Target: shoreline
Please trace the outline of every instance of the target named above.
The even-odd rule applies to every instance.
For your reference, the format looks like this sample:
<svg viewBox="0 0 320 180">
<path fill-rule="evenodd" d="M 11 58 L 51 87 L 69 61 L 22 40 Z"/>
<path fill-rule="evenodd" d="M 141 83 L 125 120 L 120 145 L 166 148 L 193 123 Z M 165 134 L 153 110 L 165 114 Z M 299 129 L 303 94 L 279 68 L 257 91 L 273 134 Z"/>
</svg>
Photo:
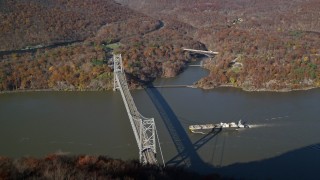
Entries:
<svg viewBox="0 0 320 180">
<path fill-rule="evenodd" d="M 285 93 L 297 91 L 306 91 L 314 89 L 320 88 L 320 87 L 306 87 L 298 89 L 285 89 L 273 90 L 264 88 L 258 89 L 250 89 L 241 87 L 237 87 L 227 84 L 223 84 L 218 86 L 212 87 L 200 87 L 196 85 L 195 88 L 197 88 L 205 90 L 210 90 L 218 88 L 234 88 L 239 89 L 245 92 L 270 92 Z"/>
<path fill-rule="evenodd" d="M 110 91 L 113 89 L 103 90 L 63 90 L 47 89 L 29 89 L 27 90 L 21 90 L 5 91 L 0 91 L 0 95 L 3 94 L 7 94 L 22 93 L 39 92 L 97 92 Z"/>
<path fill-rule="evenodd" d="M 314 89 L 320 88 L 320 87 L 309 87 L 298 89 L 291 89 L 273 90 L 267 89 L 261 88 L 263 89 L 258 89 L 252 90 L 240 87 L 235 87 L 231 85 L 226 84 L 222 85 L 214 87 L 200 87 L 196 85 L 184 87 L 187 88 L 193 88 L 205 90 L 211 90 L 219 88 L 234 88 L 239 89 L 245 92 L 270 92 L 283 93 L 287 93 L 297 91 L 306 91 Z M 30 89 L 22 90 L 4 91 L 0 91 L 0 95 L 3 94 L 25 93 L 36 92 L 107 92 L 112 91 L 112 87 L 111 89 L 101 90 L 89 90 L 91 89 L 85 90 L 65 90 L 45 89 Z M 131 90 L 139 90 L 144 88 L 142 87 L 138 87 L 133 89 Z"/>
</svg>

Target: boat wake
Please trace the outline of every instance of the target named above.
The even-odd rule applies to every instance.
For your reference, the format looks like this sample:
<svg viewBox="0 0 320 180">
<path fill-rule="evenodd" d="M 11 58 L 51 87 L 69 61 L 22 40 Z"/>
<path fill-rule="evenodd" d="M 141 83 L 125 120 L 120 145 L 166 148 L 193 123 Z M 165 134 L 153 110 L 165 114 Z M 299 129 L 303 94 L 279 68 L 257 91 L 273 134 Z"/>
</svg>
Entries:
<svg viewBox="0 0 320 180">
<path fill-rule="evenodd" d="M 268 124 L 250 124 L 250 128 L 258 128 L 267 127 L 271 127 L 274 125 Z"/>
<path fill-rule="evenodd" d="M 192 131 L 192 133 L 197 134 L 209 134 L 209 132 L 206 133 L 201 131 Z"/>
<path fill-rule="evenodd" d="M 278 117 L 266 118 L 265 120 L 269 121 L 272 120 L 279 120 L 287 118 L 289 118 L 289 116 L 280 116 Z"/>
</svg>

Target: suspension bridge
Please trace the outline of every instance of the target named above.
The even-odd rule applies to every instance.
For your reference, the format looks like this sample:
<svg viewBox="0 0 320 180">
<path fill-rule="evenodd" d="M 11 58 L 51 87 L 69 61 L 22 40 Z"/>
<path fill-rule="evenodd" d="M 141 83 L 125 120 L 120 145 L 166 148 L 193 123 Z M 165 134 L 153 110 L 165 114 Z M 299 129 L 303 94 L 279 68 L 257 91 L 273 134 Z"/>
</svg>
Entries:
<svg viewBox="0 0 320 180">
<path fill-rule="evenodd" d="M 139 158 L 141 163 L 146 164 L 157 164 L 156 153 L 156 138 L 157 138 L 162 159 L 163 161 L 163 157 L 160 145 L 155 123 L 154 118 L 147 118 L 141 115 L 138 110 L 130 93 L 127 82 L 125 74 L 123 69 L 122 62 L 121 54 L 113 54 L 114 70 L 114 91 L 119 90 L 121 94 L 131 124 L 134 134 L 139 150 Z"/>
<path fill-rule="evenodd" d="M 122 59 L 121 54 L 113 54 L 114 82 L 114 91 L 119 90 L 121 94 L 132 128 L 139 150 L 139 158 L 141 163 L 146 164 L 158 164 L 156 156 L 157 153 L 156 148 L 157 143 L 164 166 L 165 164 L 155 124 L 154 118 L 147 118 L 141 115 L 138 110 L 130 93 L 122 63 Z M 161 116 L 165 121 L 167 127 L 177 149 L 178 154 L 169 161 L 168 164 L 175 164 L 177 165 L 183 162 L 189 166 L 193 165 L 193 167 L 204 167 L 200 165 L 204 164 L 199 156 L 197 155 L 196 150 L 205 144 L 219 132 L 210 133 L 198 141 L 194 144 L 188 139 L 185 131 L 178 120 L 161 95 L 157 91 L 158 86 L 153 86 L 153 85 L 145 89 L 148 95 L 149 95 L 159 111 Z M 173 85 L 172 87 L 191 87 L 193 86 L 181 85 Z M 168 87 L 172 86 L 165 86 Z"/>
</svg>

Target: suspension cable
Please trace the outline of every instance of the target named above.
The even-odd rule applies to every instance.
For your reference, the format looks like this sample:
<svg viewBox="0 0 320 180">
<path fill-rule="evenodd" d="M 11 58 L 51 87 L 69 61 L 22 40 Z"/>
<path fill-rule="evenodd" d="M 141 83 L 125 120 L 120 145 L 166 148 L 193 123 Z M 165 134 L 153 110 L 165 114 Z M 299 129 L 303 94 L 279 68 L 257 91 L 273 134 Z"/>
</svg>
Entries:
<svg viewBox="0 0 320 180">
<path fill-rule="evenodd" d="M 156 126 L 154 123 L 155 127 L 155 131 L 158 143 L 160 151 L 161 157 L 163 162 L 163 166 L 165 167 L 165 163 L 162 151 L 159 139 Z"/>
</svg>

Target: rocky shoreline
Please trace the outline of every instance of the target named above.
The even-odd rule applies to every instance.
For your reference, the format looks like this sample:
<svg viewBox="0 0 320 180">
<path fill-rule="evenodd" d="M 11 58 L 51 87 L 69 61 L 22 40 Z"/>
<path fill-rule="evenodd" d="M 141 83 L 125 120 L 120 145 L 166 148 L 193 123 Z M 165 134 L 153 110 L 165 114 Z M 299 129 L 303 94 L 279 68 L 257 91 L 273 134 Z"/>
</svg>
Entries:
<svg viewBox="0 0 320 180">
<path fill-rule="evenodd" d="M 238 87 L 231 85 L 233 84 L 229 84 L 211 85 L 200 85 L 196 84 L 194 87 L 202 89 L 207 90 L 218 88 L 235 88 L 240 89 L 247 92 L 285 92 L 300 91 L 304 91 L 313 89 L 320 88 L 315 86 L 311 87 L 295 88 L 290 88 L 276 89 L 260 88 L 248 87 L 250 88 L 244 87 Z"/>
</svg>

